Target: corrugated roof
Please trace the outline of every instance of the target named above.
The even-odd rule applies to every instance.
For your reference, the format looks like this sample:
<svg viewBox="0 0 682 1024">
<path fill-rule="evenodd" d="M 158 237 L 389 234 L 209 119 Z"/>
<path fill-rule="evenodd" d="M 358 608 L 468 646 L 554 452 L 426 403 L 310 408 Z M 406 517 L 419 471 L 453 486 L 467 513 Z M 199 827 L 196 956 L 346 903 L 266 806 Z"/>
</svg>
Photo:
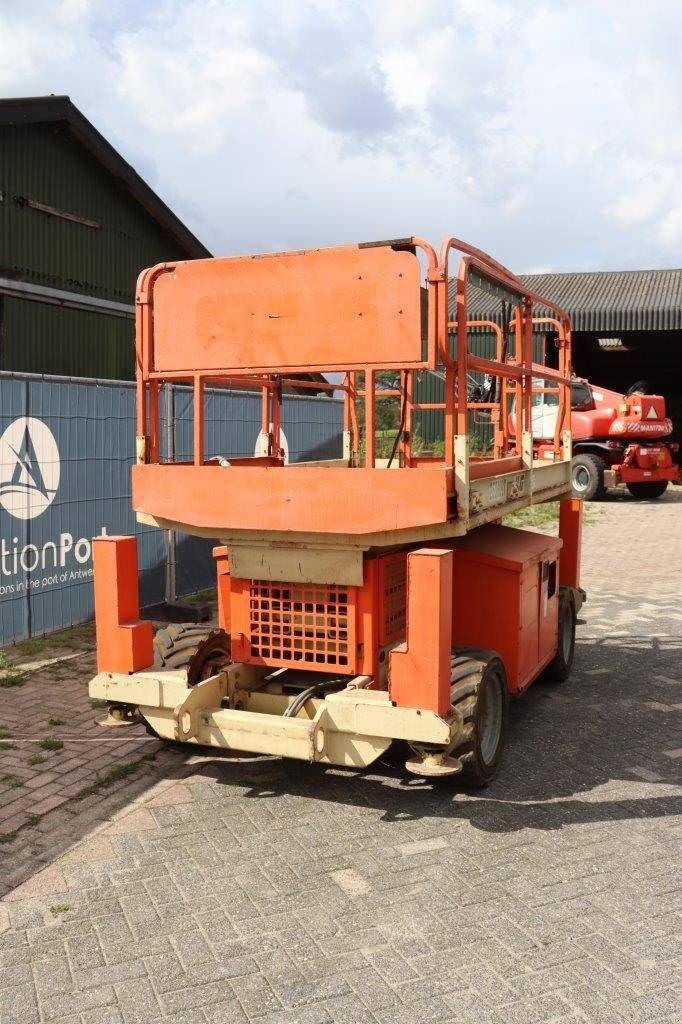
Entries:
<svg viewBox="0 0 682 1024">
<path fill-rule="evenodd" d="M 560 305 L 570 315 L 573 331 L 610 332 L 682 329 L 682 269 L 667 269 L 533 274 L 519 275 L 522 281 L 533 291 Z M 497 318 L 501 310 L 500 301 L 492 298 L 490 292 L 474 286 L 470 288 L 468 318 Z"/>
<path fill-rule="evenodd" d="M 134 198 L 180 246 L 192 258 L 210 257 L 211 253 L 189 230 L 172 211 L 75 106 L 67 95 L 39 97 L 0 99 L 0 125 L 17 125 L 39 123 L 64 122 L 73 134 L 113 176 L 117 178 Z"/>
</svg>

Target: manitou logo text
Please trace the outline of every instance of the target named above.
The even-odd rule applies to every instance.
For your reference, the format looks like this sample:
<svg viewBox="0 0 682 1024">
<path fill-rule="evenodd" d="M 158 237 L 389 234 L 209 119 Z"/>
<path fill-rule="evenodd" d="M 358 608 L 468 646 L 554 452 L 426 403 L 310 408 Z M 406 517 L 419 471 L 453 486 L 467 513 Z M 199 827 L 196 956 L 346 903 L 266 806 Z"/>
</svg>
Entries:
<svg viewBox="0 0 682 1024">
<path fill-rule="evenodd" d="M 60 475 L 60 458 L 58 448 L 53 434 L 44 422 L 32 417 L 20 417 L 10 424 L 0 438 L 0 505 L 15 518 L 26 520 L 35 518 L 44 512 L 53 501 L 59 485 Z"/>
</svg>

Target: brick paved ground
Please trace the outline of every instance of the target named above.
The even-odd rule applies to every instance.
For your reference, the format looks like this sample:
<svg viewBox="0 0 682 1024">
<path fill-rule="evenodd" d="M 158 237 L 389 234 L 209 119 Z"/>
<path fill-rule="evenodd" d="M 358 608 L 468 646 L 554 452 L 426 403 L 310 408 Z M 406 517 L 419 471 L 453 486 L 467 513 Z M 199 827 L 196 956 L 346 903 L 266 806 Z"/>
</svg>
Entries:
<svg viewBox="0 0 682 1024">
<path fill-rule="evenodd" d="M 0 828 L 1 852 L 13 832 L 72 799 L 94 783 L 103 784 L 148 753 L 158 748 L 158 743 L 148 737 L 142 726 L 103 732 L 97 723 L 105 716 L 106 710 L 92 706 L 87 691 L 87 685 L 95 670 L 92 629 L 87 628 L 53 639 L 37 652 L 30 653 L 36 642 L 9 651 L 9 669 L 3 673 L 6 682 L 8 674 L 19 675 L 19 685 L 0 687 Z M 0 894 L 6 887 L 9 879 L 0 877 Z"/>
<path fill-rule="evenodd" d="M 682 589 L 682 487 L 669 488 L 662 498 L 650 501 L 636 501 L 623 489 L 609 492 L 606 501 L 588 505 L 588 523 L 584 531 L 583 558 L 583 583 L 586 588 L 606 588 L 626 594 L 679 595 Z"/>
<path fill-rule="evenodd" d="M 92 1024 L 163 1021 L 280 1024 L 384 1024 L 553 1021 L 613 1024 L 679 1020 L 679 860 L 675 847 L 682 801 L 679 783 L 682 640 L 682 491 L 651 507 L 611 501 L 585 532 L 586 558 L 607 554 L 598 574 L 593 563 L 585 577 L 590 590 L 573 678 L 559 689 L 538 685 L 514 707 L 502 775 L 482 794 L 407 778 L 396 756 L 361 774 L 263 758 L 207 757 L 168 747 L 129 779 L 46 815 L 39 824 L 53 849 L 30 827 L 5 848 L 7 870 L 15 871 L 27 844 L 44 866 L 0 902 L 0 1020 Z M 651 522 L 658 537 L 648 563 L 642 549 Z"/>
</svg>

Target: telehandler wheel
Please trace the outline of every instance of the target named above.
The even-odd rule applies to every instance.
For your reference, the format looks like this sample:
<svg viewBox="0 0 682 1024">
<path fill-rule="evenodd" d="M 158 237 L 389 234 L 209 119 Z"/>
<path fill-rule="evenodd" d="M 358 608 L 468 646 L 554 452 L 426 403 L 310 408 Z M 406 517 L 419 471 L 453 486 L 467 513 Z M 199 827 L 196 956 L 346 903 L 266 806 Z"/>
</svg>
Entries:
<svg viewBox="0 0 682 1024">
<path fill-rule="evenodd" d="M 463 733 L 452 754 L 461 759 L 463 766 L 463 777 L 468 784 L 477 787 L 483 787 L 490 783 L 498 772 L 507 728 L 509 702 L 506 673 L 500 656 L 493 651 L 462 647 L 453 649 L 451 664 L 451 702 L 462 715 L 464 722 Z"/>
<path fill-rule="evenodd" d="M 606 491 L 604 483 L 604 474 L 606 467 L 605 461 L 596 455 L 586 453 L 577 455 L 572 459 L 571 472 L 571 480 L 574 496 L 586 501 L 604 498 Z"/>
<path fill-rule="evenodd" d="M 655 499 L 663 495 L 667 489 L 668 485 L 668 481 L 648 481 L 637 483 L 627 483 L 626 485 L 628 490 L 633 497 L 639 499 Z"/>
<path fill-rule="evenodd" d="M 560 587 L 559 596 L 558 619 L 558 629 L 557 633 L 558 643 L 557 651 L 553 660 L 548 666 L 543 674 L 543 678 L 551 682 L 557 683 L 565 681 L 570 674 L 575 654 L 576 613 L 573 597 L 568 587 Z"/>
<path fill-rule="evenodd" d="M 156 632 L 154 639 L 154 667 L 167 670 L 187 668 L 189 685 L 193 686 L 198 682 L 218 672 L 230 662 L 230 637 L 224 630 L 212 630 L 201 625 L 187 624 L 175 624 Z"/>
</svg>

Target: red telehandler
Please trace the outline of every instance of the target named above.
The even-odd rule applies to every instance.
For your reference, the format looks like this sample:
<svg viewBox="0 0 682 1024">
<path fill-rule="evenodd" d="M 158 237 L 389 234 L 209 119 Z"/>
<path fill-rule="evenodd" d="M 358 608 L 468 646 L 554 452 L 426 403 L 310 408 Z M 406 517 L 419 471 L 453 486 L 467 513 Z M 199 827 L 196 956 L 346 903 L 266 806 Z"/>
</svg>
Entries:
<svg viewBox="0 0 682 1024">
<path fill-rule="evenodd" d="M 662 440 L 672 434 L 673 424 L 667 416 L 663 396 L 646 394 L 646 385 L 642 382 L 635 383 L 624 395 L 592 385 L 584 379 L 574 378 L 571 385 L 571 419 L 573 439 L 572 484 L 577 496 L 590 500 L 603 497 L 606 489 L 624 484 L 636 499 L 655 499 L 664 494 L 670 482 L 680 483 L 680 467 L 673 458 L 679 446 Z"/>
<path fill-rule="evenodd" d="M 595 386 L 583 378 L 573 377 L 571 381 L 572 483 L 574 494 L 585 500 L 603 499 L 607 488 L 625 485 L 634 497 L 640 499 L 655 499 L 664 494 L 670 482 L 680 483 L 680 467 L 674 458 L 680 446 L 664 440 L 674 431 L 672 421 L 667 415 L 663 396 L 647 394 L 644 381 L 637 382 L 624 394 Z M 558 397 L 554 392 L 537 388 L 534 394 L 532 417 L 535 456 L 542 458 L 548 439 L 554 436 L 558 407 Z"/>
</svg>

